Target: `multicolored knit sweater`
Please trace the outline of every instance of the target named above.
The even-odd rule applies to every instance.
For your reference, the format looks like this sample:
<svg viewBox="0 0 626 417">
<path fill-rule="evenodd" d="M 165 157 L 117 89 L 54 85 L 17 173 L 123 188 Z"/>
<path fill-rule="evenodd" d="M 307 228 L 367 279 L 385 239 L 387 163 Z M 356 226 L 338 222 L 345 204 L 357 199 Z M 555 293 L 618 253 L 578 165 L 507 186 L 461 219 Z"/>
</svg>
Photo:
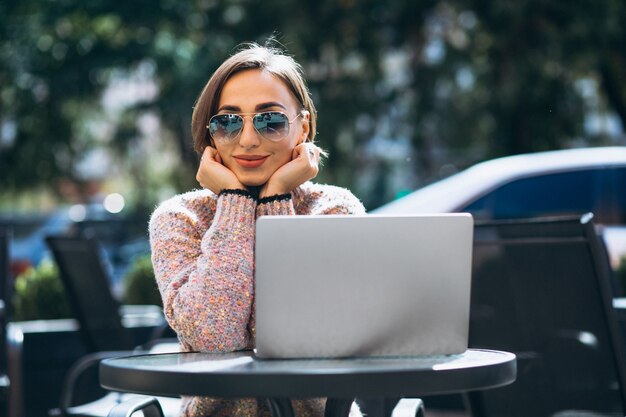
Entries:
<svg viewBox="0 0 626 417">
<path fill-rule="evenodd" d="M 153 262 L 157 283 L 163 299 L 164 313 L 170 325 L 177 333 L 183 351 L 226 352 L 253 348 L 255 340 L 254 293 L 254 254 L 255 224 L 257 217 L 265 215 L 294 215 L 363 214 L 365 210 L 361 202 L 347 190 L 338 187 L 307 182 L 289 194 L 257 200 L 248 192 L 228 189 L 217 196 L 209 190 L 194 191 L 176 196 L 160 205 L 152 215 L 149 228 Z M 229 400 L 200 397 L 184 398 L 181 416 L 269 416 L 270 412 L 264 400 L 256 399 Z M 324 399 L 292 401 L 297 416 L 323 416 Z"/>
</svg>

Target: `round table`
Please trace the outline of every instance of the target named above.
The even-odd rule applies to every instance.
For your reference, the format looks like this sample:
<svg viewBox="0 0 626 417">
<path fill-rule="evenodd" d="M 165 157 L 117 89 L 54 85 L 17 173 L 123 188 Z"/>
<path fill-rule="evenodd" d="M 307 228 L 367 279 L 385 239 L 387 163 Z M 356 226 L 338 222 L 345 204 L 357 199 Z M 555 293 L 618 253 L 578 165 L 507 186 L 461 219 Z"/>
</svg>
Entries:
<svg viewBox="0 0 626 417">
<path fill-rule="evenodd" d="M 488 350 L 470 349 L 459 355 L 416 357 L 279 360 L 257 359 L 252 351 L 225 353 L 186 353 L 141 355 L 103 360 L 100 366 L 100 382 L 103 387 L 111 390 L 165 396 L 202 396 L 232 398 L 259 397 L 268 399 L 273 415 L 293 416 L 289 399 L 327 397 L 327 416 L 346 415 L 355 397 L 413 397 L 493 388 L 514 382 L 516 375 L 516 356 L 507 352 Z"/>
</svg>

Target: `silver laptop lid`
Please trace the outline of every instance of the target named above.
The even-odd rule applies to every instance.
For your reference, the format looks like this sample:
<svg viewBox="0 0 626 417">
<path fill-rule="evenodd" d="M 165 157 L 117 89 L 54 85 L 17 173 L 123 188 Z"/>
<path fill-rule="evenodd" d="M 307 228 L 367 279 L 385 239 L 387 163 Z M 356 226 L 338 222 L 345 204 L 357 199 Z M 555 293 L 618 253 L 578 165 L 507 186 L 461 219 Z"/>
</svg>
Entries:
<svg viewBox="0 0 626 417">
<path fill-rule="evenodd" d="M 450 354 L 463 352 L 467 347 L 471 276 L 473 220 L 470 214 L 451 214 L 389 216 L 385 215 L 341 216 L 265 216 L 258 219 L 256 227 L 256 263 L 255 280 L 257 356 L 267 358 L 308 358 L 364 356 L 393 356 Z"/>
</svg>

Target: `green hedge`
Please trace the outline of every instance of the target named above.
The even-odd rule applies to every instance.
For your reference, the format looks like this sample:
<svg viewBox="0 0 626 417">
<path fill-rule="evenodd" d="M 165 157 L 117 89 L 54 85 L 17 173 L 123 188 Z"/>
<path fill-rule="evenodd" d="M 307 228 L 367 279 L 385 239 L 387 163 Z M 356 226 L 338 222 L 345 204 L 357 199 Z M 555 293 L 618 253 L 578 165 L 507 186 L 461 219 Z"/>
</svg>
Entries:
<svg viewBox="0 0 626 417">
<path fill-rule="evenodd" d="M 135 259 L 124 279 L 124 291 L 123 302 L 126 304 L 149 304 L 162 306 L 162 300 L 156 283 L 150 255 L 145 255 Z"/>
<path fill-rule="evenodd" d="M 36 268 L 31 268 L 16 278 L 15 284 L 14 303 L 14 320 L 19 321 L 27 320 L 50 319 L 68 318 L 72 316 L 67 298 L 55 264 L 49 261 L 44 261 Z"/>
<path fill-rule="evenodd" d="M 31 268 L 16 278 L 13 301 L 14 311 L 14 320 L 19 321 L 47 319 L 57 319 L 73 317 L 63 285 L 59 277 L 59 273 L 55 264 L 50 261 L 44 261 L 36 268 Z M 156 284 L 150 256 L 146 255 L 136 259 L 123 279 L 123 295 L 121 301 L 125 304 L 143 304 L 162 305 L 159 291 Z"/>
</svg>

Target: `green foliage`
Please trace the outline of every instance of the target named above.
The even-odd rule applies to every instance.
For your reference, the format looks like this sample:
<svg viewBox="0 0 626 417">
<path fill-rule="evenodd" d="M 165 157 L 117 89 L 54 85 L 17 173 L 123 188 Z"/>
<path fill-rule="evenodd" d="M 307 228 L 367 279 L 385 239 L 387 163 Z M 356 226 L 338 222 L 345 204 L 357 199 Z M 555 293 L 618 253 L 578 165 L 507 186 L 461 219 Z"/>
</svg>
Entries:
<svg viewBox="0 0 626 417">
<path fill-rule="evenodd" d="M 126 304 L 133 304 L 162 305 L 161 297 L 156 283 L 150 255 L 147 255 L 136 258 L 128 272 L 124 278 L 124 291 L 123 302 Z"/>
<path fill-rule="evenodd" d="M 37 268 L 31 268 L 21 275 L 17 277 L 15 283 L 14 306 L 14 317 L 15 321 L 29 320 L 52 319 L 68 318 L 72 317 L 66 295 L 56 267 L 52 262 L 43 261 Z"/>
<path fill-rule="evenodd" d="M 54 319 L 69 318 L 73 317 L 68 302 L 56 265 L 48 261 L 44 261 L 36 268 L 31 268 L 16 278 L 14 297 L 14 317 L 15 321 Z M 146 255 L 135 260 L 124 278 L 124 288 L 123 303 L 128 304 L 162 305 L 161 297 L 156 284 L 150 256 Z"/>
<path fill-rule="evenodd" d="M 195 186 L 193 170 L 196 160 L 191 147 L 190 122 L 193 102 L 211 74 L 240 41 L 263 41 L 273 32 L 304 67 L 319 114 L 319 142 L 331 154 L 318 180 L 349 187 L 372 208 L 391 198 L 400 189 L 411 189 L 438 178 L 442 168 L 453 166 L 461 168 L 488 157 L 572 146 L 604 144 L 618 141 L 604 132 L 590 133 L 583 128 L 587 115 L 615 113 L 626 127 L 626 77 L 626 4 L 621 0 L 606 0 L 569 2 L 448 0 L 400 1 L 362 0 L 234 1 L 226 0 L 177 2 L 172 0 L 115 2 L 69 0 L 47 2 L 23 0 L 0 3 L 0 188 L 13 191 L 55 184 L 62 177 L 80 182 L 78 164 L 96 146 L 107 147 L 131 167 L 129 177 L 140 196 L 135 200 L 147 202 L 151 187 L 172 186 L 180 191 Z M 142 166 L 153 161 L 144 155 L 138 122 L 146 112 L 159 117 L 159 130 L 173 146 L 176 159 L 182 161 L 166 179 L 152 180 Z M 135 100 L 123 108 L 122 117 L 106 119 L 101 97 L 113 84 L 139 76 L 154 83 L 159 91 L 152 97 Z"/>
</svg>

